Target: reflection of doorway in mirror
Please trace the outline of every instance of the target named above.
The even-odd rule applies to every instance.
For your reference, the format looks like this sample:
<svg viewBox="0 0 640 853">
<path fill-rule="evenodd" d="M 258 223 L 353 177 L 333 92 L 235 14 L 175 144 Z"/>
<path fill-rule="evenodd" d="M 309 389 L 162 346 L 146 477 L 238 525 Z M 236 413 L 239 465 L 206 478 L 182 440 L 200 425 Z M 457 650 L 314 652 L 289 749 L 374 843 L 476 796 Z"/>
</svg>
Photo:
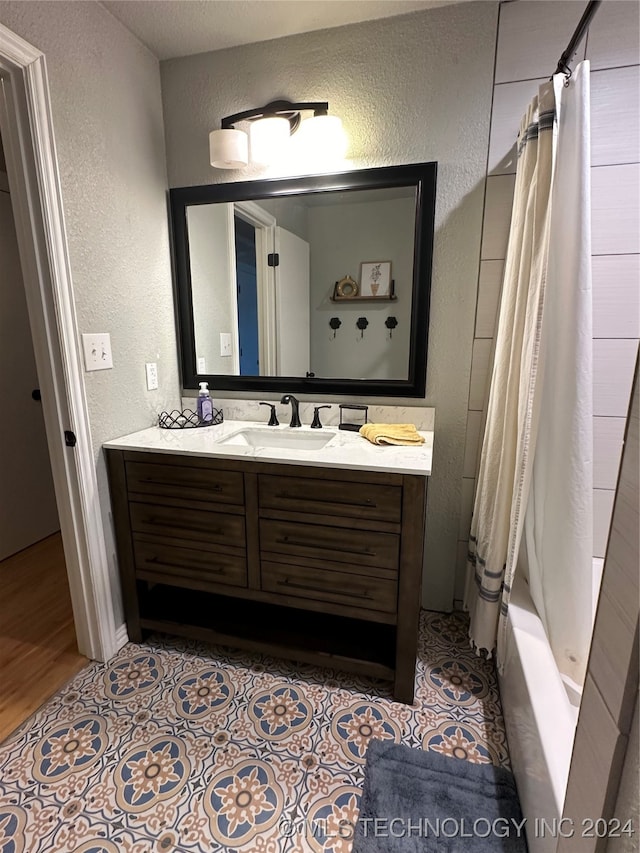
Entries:
<svg viewBox="0 0 640 853">
<path fill-rule="evenodd" d="M 253 201 L 233 202 L 233 215 L 254 229 L 255 239 L 257 318 L 258 328 L 258 353 L 259 375 L 274 375 L 276 367 L 276 340 L 275 271 L 269 261 L 275 249 L 275 232 L 276 218 Z M 234 275 L 234 297 L 232 309 L 235 317 L 236 349 L 239 353 L 237 303 L 235 296 L 236 287 Z M 230 255 L 234 258 L 234 274 L 235 272 L 235 227 L 234 234 L 229 250 Z M 236 370 L 237 376 L 241 374 L 239 359 Z"/>
<path fill-rule="evenodd" d="M 256 239 L 255 226 L 235 215 L 234 219 L 235 239 L 238 326 L 238 336 L 240 375 L 260 376 L 259 353 L 257 279 L 256 250 Z"/>
</svg>

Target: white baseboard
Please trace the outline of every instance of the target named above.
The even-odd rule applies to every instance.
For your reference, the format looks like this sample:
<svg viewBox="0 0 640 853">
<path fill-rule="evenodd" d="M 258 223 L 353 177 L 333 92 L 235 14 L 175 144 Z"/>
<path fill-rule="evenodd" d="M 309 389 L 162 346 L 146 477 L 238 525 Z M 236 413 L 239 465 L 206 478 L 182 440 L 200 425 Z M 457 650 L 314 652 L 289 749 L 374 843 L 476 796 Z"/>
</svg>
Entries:
<svg viewBox="0 0 640 853">
<path fill-rule="evenodd" d="M 119 650 L 130 641 L 129 640 L 126 624 L 124 623 L 117 628 L 115 633 L 116 649 Z"/>
</svg>

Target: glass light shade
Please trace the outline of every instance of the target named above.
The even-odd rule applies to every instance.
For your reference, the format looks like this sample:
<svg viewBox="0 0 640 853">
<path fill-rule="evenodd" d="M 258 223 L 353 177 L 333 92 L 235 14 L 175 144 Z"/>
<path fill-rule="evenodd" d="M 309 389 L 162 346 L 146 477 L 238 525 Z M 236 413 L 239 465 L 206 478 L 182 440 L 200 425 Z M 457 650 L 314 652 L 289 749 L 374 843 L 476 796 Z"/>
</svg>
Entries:
<svg viewBox="0 0 640 853">
<path fill-rule="evenodd" d="M 243 168 L 248 165 L 248 135 L 243 131 L 232 129 L 220 129 L 209 133 L 210 161 L 212 166 L 221 169 L 232 169 Z"/>
<path fill-rule="evenodd" d="M 333 162 L 344 158 L 347 152 L 348 140 L 343 128 L 341 119 L 337 116 L 321 115 L 305 119 L 296 134 L 297 138 L 296 143 L 305 159 L 312 163 Z"/>
<path fill-rule="evenodd" d="M 263 165 L 269 165 L 282 158 L 288 147 L 290 136 L 290 125 L 288 119 L 281 117 L 267 117 L 252 122 L 249 129 L 251 158 L 252 163 Z"/>
</svg>

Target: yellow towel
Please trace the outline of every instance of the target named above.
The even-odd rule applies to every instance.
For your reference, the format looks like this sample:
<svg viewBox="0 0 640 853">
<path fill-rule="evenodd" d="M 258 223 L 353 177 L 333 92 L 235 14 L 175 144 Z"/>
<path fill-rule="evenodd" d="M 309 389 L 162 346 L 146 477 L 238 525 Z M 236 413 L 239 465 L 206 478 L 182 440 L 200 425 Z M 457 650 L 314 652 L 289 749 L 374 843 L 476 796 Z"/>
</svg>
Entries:
<svg viewBox="0 0 640 853">
<path fill-rule="evenodd" d="M 425 440 L 423 436 L 419 435 L 414 424 L 378 424 L 370 423 L 362 426 L 359 431 L 361 435 L 372 443 L 378 445 L 404 445 L 413 446 L 422 444 Z"/>
</svg>

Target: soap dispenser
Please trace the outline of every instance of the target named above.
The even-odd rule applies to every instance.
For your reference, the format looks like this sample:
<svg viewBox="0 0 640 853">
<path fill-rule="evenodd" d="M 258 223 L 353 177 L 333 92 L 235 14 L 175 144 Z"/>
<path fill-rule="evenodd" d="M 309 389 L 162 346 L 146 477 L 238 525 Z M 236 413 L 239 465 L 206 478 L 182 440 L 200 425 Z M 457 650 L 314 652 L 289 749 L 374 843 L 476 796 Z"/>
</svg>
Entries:
<svg viewBox="0 0 640 853">
<path fill-rule="evenodd" d="M 200 389 L 197 401 L 197 412 L 199 423 L 211 423 L 213 420 L 213 402 L 210 396 L 207 381 L 199 382 Z"/>
</svg>

